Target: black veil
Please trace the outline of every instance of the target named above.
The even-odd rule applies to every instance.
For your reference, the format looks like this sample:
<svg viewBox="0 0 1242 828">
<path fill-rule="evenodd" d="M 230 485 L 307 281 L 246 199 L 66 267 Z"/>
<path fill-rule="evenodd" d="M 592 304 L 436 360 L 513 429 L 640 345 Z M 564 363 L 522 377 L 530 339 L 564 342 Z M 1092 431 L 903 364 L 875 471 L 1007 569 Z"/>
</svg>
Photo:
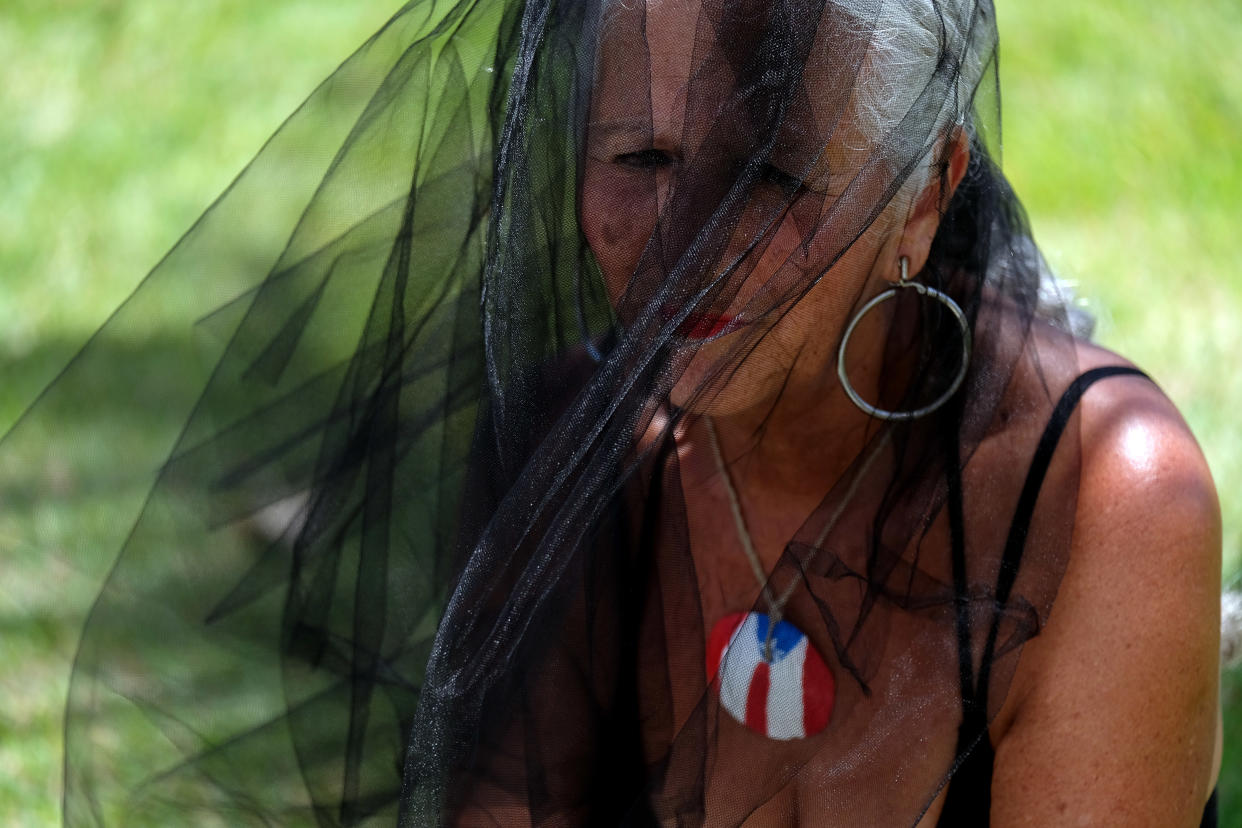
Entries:
<svg viewBox="0 0 1242 828">
<path fill-rule="evenodd" d="M 1076 365 L 1068 322 L 1000 168 L 995 18 L 991 3 L 968 0 L 527 0 L 413 0 L 313 93 L 99 332 L 0 445 L 0 454 L 54 453 L 38 423 L 81 402 L 101 364 L 154 313 L 182 332 L 169 346 L 179 382 L 134 376 L 135 409 L 157 404 L 180 429 L 151 442 L 159 456 L 135 457 L 115 446 L 117 461 L 157 470 L 137 521 L 118 515 L 119 557 L 89 616 L 75 663 L 66 720 L 65 823 L 74 825 L 265 824 L 738 824 L 752 815 L 864 825 L 913 825 L 946 787 L 1000 708 L 1021 647 L 1046 619 L 1067 557 L 1077 481 L 1077 436 L 1067 435 L 1019 560 L 1005 556 L 1006 535 L 1040 431 Z M 788 613 L 820 646 L 839 687 L 832 722 L 820 736 L 787 744 L 764 741 L 726 721 L 703 669 L 708 628 L 693 493 L 677 436 L 740 389 L 776 408 L 802 360 L 780 337 L 814 295 L 833 289 L 818 346 L 835 354 L 845 322 L 874 295 L 876 282 L 840 276 L 879 267 L 881 228 L 902 226 L 928 192 L 940 224 L 925 262 L 911 278 L 954 297 L 973 329 L 966 382 L 948 404 L 909 424 L 874 420 L 840 435 L 847 463 L 828 471 L 769 578 L 792 589 Z M 916 409 L 938 396 L 960 368 L 964 344 L 953 315 L 903 296 L 846 361 L 887 409 Z M 960 185 L 946 186 L 954 145 L 969 159 Z M 757 451 L 769 437 L 764 417 L 735 453 Z M 826 372 L 821 393 L 842 397 L 838 376 Z M 659 97 L 671 72 L 681 96 Z"/>
</svg>

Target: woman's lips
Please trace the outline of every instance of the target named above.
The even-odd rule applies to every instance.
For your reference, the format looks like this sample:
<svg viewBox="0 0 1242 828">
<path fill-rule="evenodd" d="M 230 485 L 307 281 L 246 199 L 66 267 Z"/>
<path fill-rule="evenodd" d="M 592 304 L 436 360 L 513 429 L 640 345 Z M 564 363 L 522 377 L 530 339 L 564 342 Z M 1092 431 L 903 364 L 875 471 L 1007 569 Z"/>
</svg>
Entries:
<svg viewBox="0 0 1242 828">
<path fill-rule="evenodd" d="M 701 340 L 710 338 L 719 334 L 735 321 L 734 316 L 702 313 L 689 313 L 678 328 L 678 334 L 684 338 Z M 673 319 L 678 315 L 678 309 L 665 307 L 662 312 L 666 321 Z"/>
<path fill-rule="evenodd" d="M 733 322 L 734 317 L 721 315 L 691 314 L 687 318 L 679 330 L 684 337 L 694 339 L 706 339 L 717 335 Z"/>
</svg>

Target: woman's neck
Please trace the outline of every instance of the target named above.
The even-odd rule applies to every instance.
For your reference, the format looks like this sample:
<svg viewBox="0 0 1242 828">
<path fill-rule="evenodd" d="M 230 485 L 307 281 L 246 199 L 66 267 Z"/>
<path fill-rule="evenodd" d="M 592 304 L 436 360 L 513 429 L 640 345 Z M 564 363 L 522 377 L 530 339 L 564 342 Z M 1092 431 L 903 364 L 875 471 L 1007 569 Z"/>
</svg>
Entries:
<svg viewBox="0 0 1242 828">
<path fill-rule="evenodd" d="M 718 473 L 710 452 L 709 437 L 702 418 L 712 417 L 721 453 L 744 500 L 790 499 L 795 502 L 808 498 L 818 500 L 846 470 L 867 442 L 875 435 L 880 424 L 854 407 L 835 382 L 799 383 L 792 376 L 777 398 L 738 412 L 691 414 L 678 427 L 676 434 L 681 459 L 692 471 L 691 480 L 702 480 Z"/>
</svg>

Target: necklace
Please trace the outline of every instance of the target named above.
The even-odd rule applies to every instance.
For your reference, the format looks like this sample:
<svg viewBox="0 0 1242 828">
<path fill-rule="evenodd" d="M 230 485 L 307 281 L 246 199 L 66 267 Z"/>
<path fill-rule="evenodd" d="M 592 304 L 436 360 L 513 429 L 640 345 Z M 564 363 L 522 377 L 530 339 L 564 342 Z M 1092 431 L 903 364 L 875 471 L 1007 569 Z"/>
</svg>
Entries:
<svg viewBox="0 0 1242 828">
<path fill-rule="evenodd" d="M 785 609 L 797 586 L 796 579 L 778 596 L 772 590 L 769 579 L 756 550 L 741 508 L 740 500 L 724 460 L 713 421 L 707 416 L 704 420 L 716 466 L 728 495 L 730 509 L 740 543 L 759 587 L 768 612 L 734 612 L 717 621 L 710 633 L 707 650 L 708 678 L 717 684 L 721 706 L 739 723 L 768 738 L 785 741 L 812 737 L 828 726 L 835 700 L 835 680 L 826 663 L 805 634 L 783 618 Z M 891 432 L 885 432 L 861 463 L 841 501 L 825 523 L 803 565 L 808 567 L 843 513 L 876 458 L 887 443 Z"/>
</svg>

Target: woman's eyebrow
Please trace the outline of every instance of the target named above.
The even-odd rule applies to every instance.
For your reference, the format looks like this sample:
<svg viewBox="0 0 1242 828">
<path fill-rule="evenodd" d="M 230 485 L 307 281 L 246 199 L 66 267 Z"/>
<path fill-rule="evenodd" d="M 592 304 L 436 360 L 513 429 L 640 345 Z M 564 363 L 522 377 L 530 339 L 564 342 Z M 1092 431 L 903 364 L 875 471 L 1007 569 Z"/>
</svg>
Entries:
<svg viewBox="0 0 1242 828">
<path fill-rule="evenodd" d="M 638 118 L 629 119 L 614 119 L 592 120 L 588 121 L 587 126 L 589 134 L 593 137 L 611 138 L 620 135 L 631 136 L 637 133 L 645 137 L 653 135 L 653 129 L 649 120 Z"/>
</svg>

